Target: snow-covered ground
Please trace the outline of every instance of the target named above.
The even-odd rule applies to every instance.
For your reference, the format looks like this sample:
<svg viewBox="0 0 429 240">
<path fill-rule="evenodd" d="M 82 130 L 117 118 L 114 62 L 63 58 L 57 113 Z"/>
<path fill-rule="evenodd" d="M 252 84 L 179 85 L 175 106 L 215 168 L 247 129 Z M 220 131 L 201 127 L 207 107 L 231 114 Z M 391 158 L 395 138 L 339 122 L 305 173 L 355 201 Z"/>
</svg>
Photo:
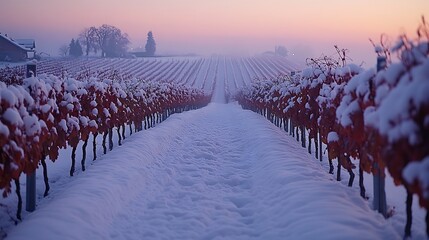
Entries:
<svg viewBox="0 0 429 240">
<path fill-rule="evenodd" d="M 310 155 L 297 141 L 256 113 L 242 110 L 236 103 L 225 104 L 225 93 L 250 82 L 250 77 L 258 70 L 263 73 L 266 69 L 280 67 L 275 63 L 263 65 L 248 59 L 231 60 L 219 58 L 201 61 L 192 76 L 196 79 L 192 85 L 214 90 L 212 104 L 201 109 L 174 115 L 154 128 L 134 134 L 124 140 L 124 144 L 101 156 L 101 136 L 98 140 L 98 159 L 92 162 L 92 149 L 88 148 L 87 171 L 78 170 L 74 177 L 67 176 L 70 165 L 70 149 L 64 149 L 55 163 L 47 162 L 51 187 L 50 196 L 43 198 L 43 181 L 41 169 L 37 170 L 37 210 L 32 213 L 23 212 L 23 221 L 14 227 L 13 220 L 17 200 L 15 194 L 0 200 L 0 240 L 7 235 L 10 239 L 252 239 L 401 239 L 405 223 L 405 195 L 402 187 L 394 187 L 389 177 L 386 181 L 388 206 L 395 207 L 395 215 L 386 220 L 371 209 L 372 185 L 371 176 L 365 178 L 369 201 L 363 200 L 359 195 L 356 179 L 354 188 L 346 187 L 347 173 L 343 172 L 343 182 L 337 182 L 327 171 L 326 161 L 320 162 Z M 415 199 L 413 209 L 413 239 L 426 239 L 424 225 L 425 211 L 418 207 Z M 21 186 L 25 204 L 25 176 L 21 176 Z M 83 154 L 78 150 L 77 159 Z"/>
<path fill-rule="evenodd" d="M 78 174 L 53 192 L 50 198 L 40 201 L 37 211 L 26 216 L 24 221 L 8 232 L 8 239 L 211 239 L 215 238 L 242 239 L 400 239 L 401 230 L 392 221 L 386 220 L 370 208 L 368 203 L 361 198 L 356 190 L 334 180 L 319 163 L 309 156 L 300 144 L 260 116 L 250 111 L 243 111 L 237 104 L 226 104 L 212 103 L 206 108 L 174 115 L 156 127 L 128 137 L 124 145 L 101 157 L 84 173 Z"/>
</svg>

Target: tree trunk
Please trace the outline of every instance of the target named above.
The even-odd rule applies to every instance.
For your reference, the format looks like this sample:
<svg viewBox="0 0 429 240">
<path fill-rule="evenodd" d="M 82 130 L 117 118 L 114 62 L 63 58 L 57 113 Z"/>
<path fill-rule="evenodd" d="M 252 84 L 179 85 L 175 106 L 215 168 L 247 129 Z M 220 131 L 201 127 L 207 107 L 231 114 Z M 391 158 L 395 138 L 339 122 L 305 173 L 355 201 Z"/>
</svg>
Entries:
<svg viewBox="0 0 429 240">
<path fill-rule="evenodd" d="M 106 142 L 107 136 L 109 131 L 107 130 L 106 130 L 103 135 L 102 148 L 103 146 L 103 153 L 106 154 L 107 152 Z"/>
<path fill-rule="evenodd" d="M 299 143 L 299 128 L 301 127 L 298 126 L 294 129 L 296 129 L 296 139 Z"/>
<path fill-rule="evenodd" d="M 308 153 L 311 154 L 312 152 L 311 153 L 311 148 L 312 144 L 311 146 L 311 140 L 312 140 L 309 135 L 308 140 Z"/>
<path fill-rule="evenodd" d="M 74 176 L 73 175 L 75 171 L 75 165 L 76 155 L 76 151 L 77 147 L 73 147 L 72 149 L 72 153 L 71 157 L 72 162 L 70 170 L 70 176 Z"/>
<path fill-rule="evenodd" d="M 124 141 L 125 137 L 125 131 L 126 125 L 124 124 L 120 125 L 122 126 L 122 138 Z"/>
<path fill-rule="evenodd" d="M 337 173 L 337 181 L 341 181 L 341 164 L 340 157 L 338 158 Z"/>
<path fill-rule="evenodd" d="M 319 160 L 322 161 L 323 159 L 323 157 L 322 152 L 323 154 L 322 145 L 321 134 L 319 130 L 318 138 L 319 148 Z M 332 163 L 333 162 L 329 163 L 332 164 Z"/>
<path fill-rule="evenodd" d="M 319 159 L 318 152 L 318 135 L 316 132 L 316 135 L 314 139 L 315 147 L 315 155 L 316 159 Z"/>
<path fill-rule="evenodd" d="M 412 237 L 411 236 L 412 216 L 412 206 L 413 196 L 412 194 L 406 186 L 407 195 L 406 200 L 406 217 L 405 236 L 404 238 Z"/>
<path fill-rule="evenodd" d="M 132 131 L 132 124 L 130 122 L 129 127 L 130 134 L 131 136 L 133 132 Z"/>
<path fill-rule="evenodd" d="M 19 178 L 13 181 L 15 181 L 16 192 L 18 199 L 18 203 L 16 215 L 17 219 L 21 221 L 22 220 L 21 216 L 22 210 L 22 199 L 20 191 L 20 185 Z"/>
<path fill-rule="evenodd" d="M 329 173 L 332 174 L 333 174 L 334 168 L 333 163 L 331 159 L 328 160 L 329 164 Z"/>
<path fill-rule="evenodd" d="M 109 150 L 110 152 L 113 148 L 113 127 L 111 128 L 109 128 Z"/>
<path fill-rule="evenodd" d="M 89 138 L 89 135 L 88 137 L 84 142 L 82 146 L 82 158 L 81 162 L 82 170 L 83 171 L 87 170 L 85 169 L 86 153 L 86 149 Z"/>
<path fill-rule="evenodd" d="M 354 182 L 355 175 L 352 169 L 347 169 L 348 172 L 350 177 L 349 179 L 348 186 L 351 187 L 353 186 L 353 182 Z"/>
<path fill-rule="evenodd" d="M 306 146 L 306 140 L 305 127 L 303 126 L 300 127 L 301 133 L 301 139 L 302 147 L 305 148 Z"/>
<path fill-rule="evenodd" d="M 46 156 L 44 155 L 42 155 L 41 162 L 43 169 L 43 173 L 45 188 L 44 197 L 48 196 L 50 188 L 49 183 L 47 169 L 46 160 L 45 162 Z"/>
<path fill-rule="evenodd" d="M 96 150 L 96 138 L 98 134 L 99 133 L 93 133 L 93 161 L 95 161 L 97 157 Z"/>
<path fill-rule="evenodd" d="M 426 237 L 428 237 L 429 239 L 429 210 L 426 210 Z"/>
<path fill-rule="evenodd" d="M 287 118 L 285 118 L 283 119 L 284 123 L 284 130 L 287 132 L 289 132 L 289 123 Z"/>
<path fill-rule="evenodd" d="M 121 146 L 122 144 L 121 139 L 122 141 L 122 137 L 120 131 L 120 126 L 117 127 L 118 141 L 118 146 Z"/>
<path fill-rule="evenodd" d="M 366 196 L 366 191 L 364 185 L 364 178 L 363 171 L 360 166 L 359 169 L 359 180 L 360 194 L 362 198 L 367 199 Z"/>
</svg>

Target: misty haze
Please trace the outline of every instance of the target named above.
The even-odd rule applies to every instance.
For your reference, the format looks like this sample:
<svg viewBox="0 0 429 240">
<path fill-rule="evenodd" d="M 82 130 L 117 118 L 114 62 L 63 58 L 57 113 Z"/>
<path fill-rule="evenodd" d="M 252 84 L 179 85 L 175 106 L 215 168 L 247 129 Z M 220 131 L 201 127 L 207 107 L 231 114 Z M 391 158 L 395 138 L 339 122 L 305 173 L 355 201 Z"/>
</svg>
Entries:
<svg viewBox="0 0 429 240">
<path fill-rule="evenodd" d="M 429 24 L 428 0 L 392 1 L 350 1 L 224 0 L 212 1 L 182 0 L 143 1 L 131 0 L 58 1 L 1 0 L 0 5 L 0 193 L 0 239 L 333 239 L 429 239 Z"/>
</svg>

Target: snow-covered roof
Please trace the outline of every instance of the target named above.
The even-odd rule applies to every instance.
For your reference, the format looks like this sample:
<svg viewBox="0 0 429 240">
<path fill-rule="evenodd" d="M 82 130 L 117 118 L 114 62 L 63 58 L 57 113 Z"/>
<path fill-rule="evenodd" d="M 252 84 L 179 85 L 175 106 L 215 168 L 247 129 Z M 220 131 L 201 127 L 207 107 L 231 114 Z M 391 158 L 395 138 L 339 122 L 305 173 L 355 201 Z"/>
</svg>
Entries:
<svg viewBox="0 0 429 240">
<path fill-rule="evenodd" d="M 29 51 L 34 51 L 35 45 L 35 41 L 32 39 L 24 39 L 16 40 L 11 38 L 5 34 L 1 34 L 0 32 L 0 37 L 4 39 L 14 45 L 22 49 L 22 50 Z"/>
<path fill-rule="evenodd" d="M 33 39 L 15 39 L 15 42 L 24 47 L 30 49 L 34 49 L 35 47 L 35 40 Z"/>
</svg>

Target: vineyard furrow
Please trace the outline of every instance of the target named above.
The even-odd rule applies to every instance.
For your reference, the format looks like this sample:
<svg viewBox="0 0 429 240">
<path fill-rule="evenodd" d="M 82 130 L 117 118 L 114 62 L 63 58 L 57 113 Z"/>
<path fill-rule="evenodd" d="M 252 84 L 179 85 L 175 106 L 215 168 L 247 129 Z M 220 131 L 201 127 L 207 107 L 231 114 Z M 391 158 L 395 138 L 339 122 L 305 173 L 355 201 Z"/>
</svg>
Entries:
<svg viewBox="0 0 429 240">
<path fill-rule="evenodd" d="M 166 78 L 172 81 L 177 82 L 177 78 L 178 79 L 180 78 L 178 77 L 182 72 L 184 68 L 188 65 L 189 61 L 190 60 L 185 60 L 187 61 L 181 61 L 180 64 L 178 64 L 176 68 L 172 70 L 168 76 L 166 76 Z"/>
<path fill-rule="evenodd" d="M 161 68 L 156 71 L 150 76 L 147 78 L 150 80 L 152 80 L 157 81 L 161 79 L 159 77 L 169 70 L 171 66 L 174 66 L 174 61 L 166 61 L 166 64 L 161 67 Z"/>
<path fill-rule="evenodd" d="M 201 59 L 197 61 L 192 61 L 192 63 L 188 64 L 186 70 L 183 71 L 181 75 L 179 74 L 177 81 L 180 85 L 185 85 L 187 81 L 187 77 L 188 79 L 192 74 L 193 69 L 198 68 L 198 66 L 200 63 Z"/>
<path fill-rule="evenodd" d="M 235 58 L 232 61 L 233 64 L 232 67 L 234 74 L 237 70 L 239 74 L 235 75 L 239 78 L 240 78 L 240 85 L 239 83 L 240 88 L 241 88 L 247 85 L 247 81 L 245 81 L 245 76 L 243 72 L 239 61 L 240 61 L 239 59 Z"/>
<path fill-rule="evenodd" d="M 278 70 L 279 68 L 282 73 L 286 73 L 290 72 L 289 70 L 285 68 L 282 64 L 277 61 L 277 57 L 276 59 L 270 58 L 267 59 L 272 62 L 277 68 Z"/>
</svg>

